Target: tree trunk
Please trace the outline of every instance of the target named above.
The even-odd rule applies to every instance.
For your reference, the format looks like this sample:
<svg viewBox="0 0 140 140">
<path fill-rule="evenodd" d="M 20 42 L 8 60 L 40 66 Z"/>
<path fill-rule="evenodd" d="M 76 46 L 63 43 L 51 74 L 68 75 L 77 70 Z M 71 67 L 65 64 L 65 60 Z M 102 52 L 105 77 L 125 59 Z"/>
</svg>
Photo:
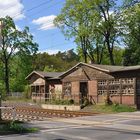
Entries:
<svg viewBox="0 0 140 140">
<path fill-rule="evenodd" d="M 9 61 L 5 60 L 5 65 L 4 63 L 5 67 L 5 87 L 6 95 L 9 95 L 9 71 L 8 62 Z"/>
<path fill-rule="evenodd" d="M 99 62 L 99 47 L 97 42 L 96 44 L 96 50 L 97 60 L 97 64 L 101 64 Z"/>
<path fill-rule="evenodd" d="M 87 54 L 85 50 L 84 49 L 83 55 L 84 53 L 84 62 L 87 63 Z"/>
<path fill-rule="evenodd" d="M 112 51 L 110 52 L 109 53 L 110 61 L 111 65 L 115 65 L 113 55 Z"/>
<path fill-rule="evenodd" d="M 114 60 L 113 54 L 113 50 L 112 49 L 114 48 L 111 48 L 109 39 L 107 37 L 106 41 L 108 49 L 109 54 L 110 62 L 111 65 L 115 65 Z"/>
</svg>

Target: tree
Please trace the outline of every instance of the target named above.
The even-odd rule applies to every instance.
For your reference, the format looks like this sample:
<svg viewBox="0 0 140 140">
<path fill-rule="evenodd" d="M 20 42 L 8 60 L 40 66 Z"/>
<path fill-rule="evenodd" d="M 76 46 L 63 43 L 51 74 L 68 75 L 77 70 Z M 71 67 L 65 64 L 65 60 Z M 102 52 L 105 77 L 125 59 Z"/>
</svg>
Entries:
<svg viewBox="0 0 140 140">
<path fill-rule="evenodd" d="M 138 2 L 137 4 L 129 6 L 124 12 L 123 15 L 124 13 L 124 22 L 126 23 L 125 26 L 126 24 L 124 35 L 124 43 L 126 46 L 124 54 L 124 65 L 136 65 L 140 64 L 140 56 L 139 58 L 140 50 L 140 23 L 139 25 L 140 21 L 140 5 Z"/>
<path fill-rule="evenodd" d="M 115 65 L 114 56 L 113 54 L 115 43 L 118 43 L 118 39 L 119 39 L 121 33 L 120 30 L 120 25 L 121 27 L 120 20 L 120 10 L 118 6 L 117 8 L 116 1 L 114 0 L 100 0 L 100 2 L 97 2 L 97 6 L 100 13 L 100 15 L 102 18 L 102 20 L 100 24 L 99 23 L 97 29 L 104 37 L 104 42 L 107 48 L 109 56 L 110 63 L 111 65 Z"/>
<path fill-rule="evenodd" d="M 110 64 L 115 65 L 113 53 L 114 45 L 117 41 L 119 33 L 119 28 L 117 27 L 121 24 L 118 23 L 119 15 L 119 8 L 117 8 L 115 0 L 97 0 L 93 1 L 89 0 L 76 0 L 78 1 L 72 0 L 67 0 L 66 3 L 61 12 L 57 17 L 54 22 L 63 32 L 65 36 L 70 38 L 74 37 L 75 41 L 80 48 L 85 61 L 86 63 L 88 58 L 90 59 L 92 63 L 96 63 L 100 64 L 102 60 L 102 57 L 104 49 L 107 49 L 108 51 L 109 56 Z M 110 12 L 113 11 L 112 13 Z"/>
<path fill-rule="evenodd" d="M 10 90 L 13 92 L 23 92 L 25 88 L 25 85 L 27 85 L 27 80 L 25 80 L 25 77 L 34 70 L 33 67 L 33 60 L 35 59 L 34 55 L 26 54 L 23 55 L 23 54 L 16 53 L 12 58 L 11 60 L 10 67 L 10 79 L 9 79 L 11 84 L 10 85 Z"/>
<path fill-rule="evenodd" d="M 52 71 L 63 72 L 67 70 L 75 65 L 79 62 L 79 56 L 72 50 L 74 49 L 66 51 L 65 52 L 61 52 L 59 51 L 58 53 L 54 54 L 51 55 L 45 52 L 44 53 L 40 53 L 36 54 L 36 56 L 34 60 L 33 65 L 34 70 L 41 71 Z"/>
<path fill-rule="evenodd" d="M 96 63 L 94 53 L 95 55 L 95 44 L 94 40 L 95 34 L 93 34 L 95 31 L 95 27 L 96 23 L 100 21 L 100 17 L 98 15 L 99 13 L 95 10 L 94 5 L 95 5 L 93 1 L 89 0 L 67 0 L 65 6 L 62 8 L 61 13 L 62 14 L 58 15 L 54 22 L 56 26 L 57 26 L 63 31 L 64 35 L 68 38 L 73 38 L 74 36 L 74 39 L 77 44 L 81 49 L 83 58 L 84 58 L 84 62 L 87 62 L 88 58 L 93 62 Z"/>
<path fill-rule="evenodd" d="M 9 77 L 10 67 L 9 67 L 11 59 L 13 55 L 14 54 L 18 52 L 24 55 L 25 54 L 31 54 L 36 53 L 36 52 L 38 49 L 38 45 L 34 42 L 33 41 L 33 37 L 29 32 L 29 28 L 27 27 L 22 31 L 17 30 L 14 21 L 8 16 L 4 18 L 0 18 L 1 26 L 0 44 L 0 58 L 3 64 L 4 72 L 4 77 L 5 87 L 6 95 L 9 95 Z"/>
</svg>

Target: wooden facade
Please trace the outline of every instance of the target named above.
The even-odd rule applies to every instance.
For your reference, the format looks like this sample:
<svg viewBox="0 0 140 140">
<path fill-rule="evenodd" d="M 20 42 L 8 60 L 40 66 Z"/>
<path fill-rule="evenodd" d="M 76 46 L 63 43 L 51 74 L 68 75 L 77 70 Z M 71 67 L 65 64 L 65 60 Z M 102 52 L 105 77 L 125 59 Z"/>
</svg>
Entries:
<svg viewBox="0 0 140 140">
<path fill-rule="evenodd" d="M 44 72 L 40 72 L 34 71 L 25 78 L 28 80 L 28 81 L 31 87 L 31 91 L 32 99 L 33 100 L 37 102 L 44 102 L 49 99 L 55 94 L 61 94 L 62 92 L 62 83 L 60 79 L 59 80 L 59 75 L 63 73 Z"/>
</svg>

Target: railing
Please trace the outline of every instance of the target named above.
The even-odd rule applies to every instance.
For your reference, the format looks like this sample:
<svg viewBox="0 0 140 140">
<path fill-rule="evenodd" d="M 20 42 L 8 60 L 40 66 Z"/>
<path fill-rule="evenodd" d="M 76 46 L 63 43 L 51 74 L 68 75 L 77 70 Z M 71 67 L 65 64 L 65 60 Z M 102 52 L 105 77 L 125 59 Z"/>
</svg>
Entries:
<svg viewBox="0 0 140 140">
<path fill-rule="evenodd" d="M 86 99 L 90 102 L 94 104 L 97 102 L 97 96 L 93 95 L 88 95 L 84 96 L 83 97 L 81 93 L 73 93 L 69 95 L 62 94 L 58 94 L 42 93 L 32 93 L 32 100 L 42 103 L 45 102 L 45 103 L 56 104 L 64 104 L 62 103 L 66 104 L 64 103 L 69 104 L 83 104 Z"/>
<path fill-rule="evenodd" d="M 19 98 L 23 97 L 23 92 L 10 92 L 10 96 L 12 97 Z"/>
</svg>

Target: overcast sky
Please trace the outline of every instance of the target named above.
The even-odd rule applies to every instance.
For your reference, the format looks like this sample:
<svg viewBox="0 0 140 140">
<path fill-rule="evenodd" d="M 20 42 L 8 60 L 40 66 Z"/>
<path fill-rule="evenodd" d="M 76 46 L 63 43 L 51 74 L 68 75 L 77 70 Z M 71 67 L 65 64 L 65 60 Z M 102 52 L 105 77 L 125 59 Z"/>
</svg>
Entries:
<svg viewBox="0 0 140 140">
<path fill-rule="evenodd" d="M 63 51 L 75 48 L 76 45 L 73 42 L 73 40 L 66 40 L 64 36 L 61 32 L 60 30 L 55 27 L 54 28 L 53 22 L 54 18 L 60 13 L 61 8 L 62 8 L 65 1 L 66 0 L 0 0 L 0 17 L 3 17 L 7 15 L 8 15 L 15 19 L 14 20 L 18 29 L 23 29 L 24 26 L 29 26 L 30 30 L 30 32 L 34 35 L 34 39 L 39 45 L 39 51 L 44 52 L 55 53 L 58 51 Z"/>
</svg>

